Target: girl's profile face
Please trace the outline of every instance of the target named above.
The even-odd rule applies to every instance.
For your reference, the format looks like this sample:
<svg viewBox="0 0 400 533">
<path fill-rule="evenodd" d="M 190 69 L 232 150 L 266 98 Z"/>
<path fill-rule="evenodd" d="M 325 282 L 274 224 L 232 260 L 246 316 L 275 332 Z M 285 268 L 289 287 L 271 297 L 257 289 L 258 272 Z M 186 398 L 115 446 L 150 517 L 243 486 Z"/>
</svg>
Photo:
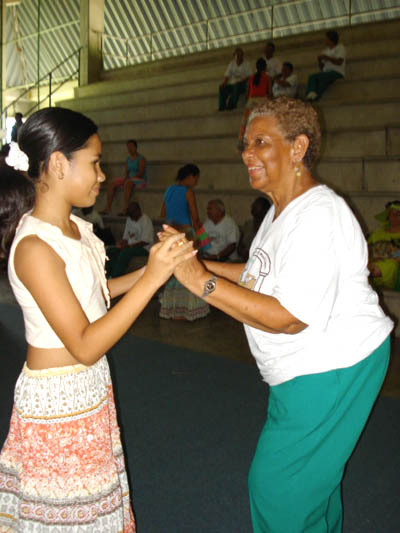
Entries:
<svg viewBox="0 0 400 533">
<path fill-rule="evenodd" d="M 105 176 L 101 168 L 100 163 L 102 152 L 102 146 L 100 138 L 97 133 L 89 138 L 85 147 L 73 153 L 72 158 L 67 164 L 67 170 L 64 175 L 65 185 L 67 189 L 68 199 L 71 205 L 78 207 L 88 207 L 94 205 L 100 190 L 100 184 L 105 180 Z"/>
</svg>

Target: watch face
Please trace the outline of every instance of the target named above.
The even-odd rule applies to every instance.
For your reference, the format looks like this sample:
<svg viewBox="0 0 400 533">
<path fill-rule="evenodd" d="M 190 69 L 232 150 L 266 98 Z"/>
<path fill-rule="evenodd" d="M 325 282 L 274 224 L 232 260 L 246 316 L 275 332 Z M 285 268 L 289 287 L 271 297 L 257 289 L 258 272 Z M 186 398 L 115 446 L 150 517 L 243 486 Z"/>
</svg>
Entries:
<svg viewBox="0 0 400 533">
<path fill-rule="evenodd" d="M 204 291 L 202 297 L 209 295 L 210 293 L 214 291 L 216 287 L 216 283 L 217 279 L 216 277 L 213 277 L 205 283 L 204 287 Z"/>
<path fill-rule="evenodd" d="M 209 280 L 206 285 L 206 290 L 209 291 L 213 291 L 215 289 L 216 283 L 214 280 Z"/>
</svg>

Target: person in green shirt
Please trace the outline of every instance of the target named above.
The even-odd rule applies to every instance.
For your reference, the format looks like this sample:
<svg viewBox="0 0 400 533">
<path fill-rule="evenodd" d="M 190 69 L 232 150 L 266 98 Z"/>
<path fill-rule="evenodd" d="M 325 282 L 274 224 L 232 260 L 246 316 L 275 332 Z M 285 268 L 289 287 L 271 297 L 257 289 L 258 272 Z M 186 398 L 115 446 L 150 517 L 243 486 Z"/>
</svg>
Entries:
<svg viewBox="0 0 400 533">
<path fill-rule="evenodd" d="M 373 284 L 377 287 L 400 290 L 400 201 L 395 201 L 387 204 L 385 210 L 374 217 L 381 223 L 381 227 L 374 231 L 368 239 L 369 249 L 369 263 L 368 267 L 370 271 Z"/>
</svg>

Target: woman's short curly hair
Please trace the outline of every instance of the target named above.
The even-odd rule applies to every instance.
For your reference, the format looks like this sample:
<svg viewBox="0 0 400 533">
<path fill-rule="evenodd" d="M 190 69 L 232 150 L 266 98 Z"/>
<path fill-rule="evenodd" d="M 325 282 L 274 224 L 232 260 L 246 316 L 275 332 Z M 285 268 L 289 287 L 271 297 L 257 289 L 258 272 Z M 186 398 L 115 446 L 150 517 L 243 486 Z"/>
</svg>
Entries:
<svg viewBox="0 0 400 533">
<path fill-rule="evenodd" d="M 303 134 L 307 136 L 309 140 L 309 145 L 303 160 L 304 165 L 310 170 L 316 161 L 319 155 L 321 136 L 321 131 L 317 113 L 310 103 L 297 99 L 282 96 L 258 105 L 254 107 L 249 116 L 247 127 L 253 119 L 257 117 L 272 116 L 276 119 L 285 138 L 290 141 L 294 141 L 298 135 Z"/>
</svg>

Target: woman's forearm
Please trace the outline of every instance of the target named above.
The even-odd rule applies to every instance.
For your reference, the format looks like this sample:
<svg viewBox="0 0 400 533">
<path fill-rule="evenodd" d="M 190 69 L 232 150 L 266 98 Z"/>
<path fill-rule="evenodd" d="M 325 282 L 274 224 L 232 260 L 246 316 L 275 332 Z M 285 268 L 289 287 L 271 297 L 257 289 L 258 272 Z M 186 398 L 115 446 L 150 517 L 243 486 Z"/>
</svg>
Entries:
<svg viewBox="0 0 400 533">
<path fill-rule="evenodd" d="M 278 334 L 278 333 L 295 334 L 305 329 L 307 325 L 300 321 L 282 306 L 276 298 L 258 293 L 232 283 L 226 279 L 219 278 L 217 281 L 216 289 L 205 298 L 208 303 L 216 307 L 237 320 L 252 327 L 268 332 Z M 186 287 L 198 296 L 202 296 L 204 285 L 210 277 L 209 272 L 204 272 L 198 279 L 193 278 L 187 282 L 180 280 Z"/>
<path fill-rule="evenodd" d="M 205 266 L 207 270 L 213 273 L 218 276 L 226 278 L 234 283 L 238 283 L 241 275 L 245 266 L 245 263 L 224 263 L 213 261 L 205 260 L 202 261 Z"/>
</svg>

